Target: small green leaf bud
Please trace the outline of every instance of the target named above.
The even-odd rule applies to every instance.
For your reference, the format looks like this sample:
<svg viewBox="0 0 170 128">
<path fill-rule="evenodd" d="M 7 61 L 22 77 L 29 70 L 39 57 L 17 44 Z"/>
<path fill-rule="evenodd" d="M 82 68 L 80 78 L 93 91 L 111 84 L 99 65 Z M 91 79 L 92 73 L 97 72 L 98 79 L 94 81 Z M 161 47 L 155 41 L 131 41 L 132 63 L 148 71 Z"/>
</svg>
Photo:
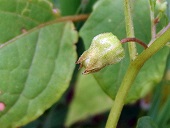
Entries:
<svg viewBox="0 0 170 128">
<path fill-rule="evenodd" d="M 99 71 L 100 70 L 107 65 L 114 64 L 120 62 L 124 57 L 125 53 L 121 43 L 119 39 L 111 33 L 103 33 L 98 35 L 93 38 L 90 48 L 83 53 L 80 57 L 76 63 L 79 64 L 80 64 L 80 69 L 83 65 L 85 68 L 85 70 L 83 74 L 87 74 Z"/>
</svg>

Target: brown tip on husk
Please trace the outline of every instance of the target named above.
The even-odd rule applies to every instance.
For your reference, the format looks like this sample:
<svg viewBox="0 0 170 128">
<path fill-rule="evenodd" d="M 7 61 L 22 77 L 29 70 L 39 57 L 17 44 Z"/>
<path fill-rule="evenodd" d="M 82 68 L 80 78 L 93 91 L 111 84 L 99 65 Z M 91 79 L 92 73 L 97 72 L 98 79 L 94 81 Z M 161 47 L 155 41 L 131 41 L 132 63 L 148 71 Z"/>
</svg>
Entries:
<svg viewBox="0 0 170 128">
<path fill-rule="evenodd" d="M 79 70 L 83 67 L 82 63 L 80 63 L 80 65 L 78 69 Z"/>
<path fill-rule="evenodd" d="M 79 64 L 79 61 L 76 61 L 75 64 Z"/>
<path fill-rule="evenodd" d="M 81 74 L 85 75 L 90 73 L 89 70 L 86 70 Z"/>
</svg>

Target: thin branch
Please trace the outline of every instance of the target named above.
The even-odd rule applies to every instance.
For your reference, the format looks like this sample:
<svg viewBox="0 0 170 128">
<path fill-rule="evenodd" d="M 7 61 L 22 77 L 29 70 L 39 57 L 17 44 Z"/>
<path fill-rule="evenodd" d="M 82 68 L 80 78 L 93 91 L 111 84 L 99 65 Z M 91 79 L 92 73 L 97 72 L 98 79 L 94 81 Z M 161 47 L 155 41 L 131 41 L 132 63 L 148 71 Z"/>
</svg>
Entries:
<svg viewBox="0 0 170 128">
<path fill-rule="evenodd" d="M 158 38 L 165 32 L 168 31 L 166 30 L 170 28 L 170 23 L 158 33 L 154 39 L 152 39 L 148 45 L 149 46 Z"/>
<path fill-rule="evenodd" d="M 68 16 L 62 17 L 58 19 L 56 19 L 56 22 L 60 22 L 69 21 L 75 22 L 84 21 L 89 17 L 89 14 L 80 14 L 82 15 Z"/>
<path fill-rule="evenodd" d="M 56 19 L 45 23 L 38 26 L 39 27 L 41 28 L 42 27 L 46 26 L 50 24 L 54 24 L 60 22 L 65 22 L 69 21 L 76 22 L 85 21 L 89 16 L 89 14 L 81 14 L 81 15 L 67 16 Z"/>
<path fill-rule="evenodd" d="M 151 9 L 150 10 L 151 25 L 151 34 L 153 40 L 156 36 L 156 24 L 154 15 L 154 11 Z"/>
<path fill-rule="evenodd" d="M 159 21 L 159 19 L 157 18 L 155 18 L 155 6 L 156 2 L 155 4 L 156 1 L 150 0 L 150 15 L 151 29 L 151 39 L 150 43 L 147 45 L 150 46 L 151 45 L 153 41 L 152 40 L 154 40 L 156 37 L 156 25 Z"/>
<path fill-rule="evenodd" d="M 121 43 L 126 43 L 132 41 L 137 43 L 144 47 L 145 49 L 149 47 L 145 44 L 145 43 L 140 40 L 136 38 L 125 38 L 121 40 Z"/>
</svg>

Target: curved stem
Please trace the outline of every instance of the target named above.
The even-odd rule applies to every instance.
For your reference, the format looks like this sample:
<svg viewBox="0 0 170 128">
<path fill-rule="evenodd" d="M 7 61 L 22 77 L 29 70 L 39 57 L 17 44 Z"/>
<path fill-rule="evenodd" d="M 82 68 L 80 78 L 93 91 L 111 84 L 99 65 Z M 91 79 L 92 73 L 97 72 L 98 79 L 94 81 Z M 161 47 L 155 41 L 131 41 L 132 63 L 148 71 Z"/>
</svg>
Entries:
<svg viewBox="0 0 170 128">
<path fill-rule="evenodd" d="M 121 40 L 121 43 L 124 43 L 132 41 L 137 43 L 144 47 L 145 49 L 149 47 L 145 44 L 145 43 L 140 40 L 136 38 L 125 38 Z"/>
<path fill-rule="evenodd" d="M 147 60 L 163 47 L 169 40 L 170 42 L 170 22 L 167 27 L 163 29 L 160 33 L 162 33 L 152 44 L 152 45 L 145 50 L 138 56 L 137 57 L 134 61 L 131 61 L 131 62 L 126 73 L 119 89 L 116 96 L 115 101 L 112 107 L 107 121 L 106 128 L 116 128 L 121 112 L 123 107 L 125 103 L 125 100 L 127 96 L 128 92 L 132 85 L 137 75 L 141 68 Z"/>
</svg>

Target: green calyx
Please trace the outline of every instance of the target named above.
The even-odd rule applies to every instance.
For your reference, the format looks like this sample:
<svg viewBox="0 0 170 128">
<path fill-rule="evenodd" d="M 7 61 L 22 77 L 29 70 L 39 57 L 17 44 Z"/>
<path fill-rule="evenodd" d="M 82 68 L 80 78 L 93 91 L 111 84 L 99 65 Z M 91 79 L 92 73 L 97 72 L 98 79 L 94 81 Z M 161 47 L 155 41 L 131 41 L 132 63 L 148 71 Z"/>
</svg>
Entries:
<svg viewBox="0 0 170 128">
<path fill-rule="evenodd" d="M 80 57 L 77 62 L 77 64 L 80 64 L 80 69 L 83 65 L 85 68 L 85 70 L 83 74 L 87 74 L 99 71 L 100 70 L 107 65 L 114 64 L 120 62 L 124 57 L 125 53 L 121 43 L 119 39 L 111 33 L 103 33 L 94 37 L 91 44 L 90 48 L 83 53 Z"/>
</svg>

